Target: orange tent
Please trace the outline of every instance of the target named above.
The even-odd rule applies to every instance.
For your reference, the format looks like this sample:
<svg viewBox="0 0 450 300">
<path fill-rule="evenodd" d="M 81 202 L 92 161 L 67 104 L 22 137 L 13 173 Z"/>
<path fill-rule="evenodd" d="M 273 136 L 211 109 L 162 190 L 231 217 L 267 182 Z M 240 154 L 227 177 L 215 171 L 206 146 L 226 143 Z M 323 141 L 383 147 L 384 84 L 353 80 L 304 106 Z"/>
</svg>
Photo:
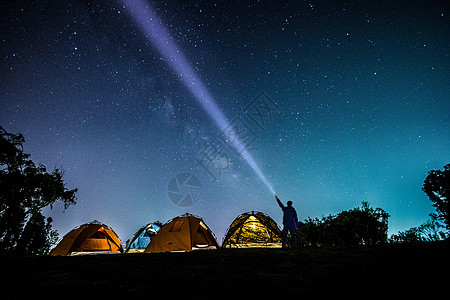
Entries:
<svg viewBox="0 0 450 300">
<path fill-rule="evenodd" d="M 123 252 L 123 250 L 119 239 L 115 232 L 109 227 L 96 221 L 89 223 L 87 223 L 75 228 L 65 235 L 55 248 L 51 251 L 50 255 L 55 255 L 53 256 L 61 255 L 63 256 L 89 252 L 93 252 L 97 253 L 104 252 Z"/>
<path fill-rule="evenodd" d="M 147 253 L 161 252 L 180 251 L 190 251 L 200 249 L 214 249 L 218 248 L 217 242 L 212 232 L 201 218 L 189 214 L 185 214 L 168 221 L 152 239 L 144 252 Z"/>
</svg>

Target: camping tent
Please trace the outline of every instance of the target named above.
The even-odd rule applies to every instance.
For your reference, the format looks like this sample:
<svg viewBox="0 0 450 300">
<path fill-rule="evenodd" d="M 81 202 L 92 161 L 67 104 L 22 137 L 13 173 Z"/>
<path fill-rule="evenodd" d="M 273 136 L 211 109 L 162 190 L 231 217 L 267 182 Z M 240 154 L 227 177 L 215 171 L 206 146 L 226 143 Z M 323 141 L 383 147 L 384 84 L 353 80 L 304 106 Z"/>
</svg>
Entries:
<svg viewBox="0 0 450 300">
<path fill-rule="evenodd" d="M 160 222 L 156 221 L 148 224 L 140 228 L 127 243 L 125 253 L 132 252 L 140 252 L 144 251 L 146 247 L 147 247 L 151 240 L 157 233 L 160 229 L 162 225 Z"/>
<path fill-rule="evenodd" d="M 93 222 L 84 224 L 75 228 L 65 235 L 55 248 L 51 251 L 50 255 L 71 255 L 93 253 L 114 253 L 123 252 L 123 250 L 119 239 L 115 232 L 109 227 L 94 220 Z"/>
<path fill-rule="evenodd" d="M 251 211 L 240 215 L 234 220 L 228 229 L 226 234 L 222 243 L 222 247 L 229 248 L 241 248 L 264 247 L 277 248 L 281 247 L 282 237 L 282 233 L 276 222 L 272 218 L 265 214 L 260 212 Z"/>
<path fill-rule="evenodd" d="M 185 214 L 169 221 L 162 227 L 158 233 L 150 242 L 144 252 L 148 253 L 151 252 L 188 251 L 200 249 L 216 249 L 218 246 L 217 242 L 212 232 L 200 217 L 194 216 L 190 214 Z"/>
</svg>

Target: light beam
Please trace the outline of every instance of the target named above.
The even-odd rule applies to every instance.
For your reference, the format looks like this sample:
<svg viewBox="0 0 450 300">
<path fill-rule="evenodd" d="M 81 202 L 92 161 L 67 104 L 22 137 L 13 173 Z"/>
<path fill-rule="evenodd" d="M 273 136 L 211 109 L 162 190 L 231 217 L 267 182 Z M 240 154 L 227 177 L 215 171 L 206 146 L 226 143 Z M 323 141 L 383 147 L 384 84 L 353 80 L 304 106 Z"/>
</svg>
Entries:
<svg viewBox="0 0 450 300">
<path fill-rule="evenodd" d="M 142 31 L 146 37 L 154 46 L 175 72 L 176 72 L 183 83 L 193 95 L 196 100 L 215 123 L 221 131 L 228 127 L 229 123 L 224 115 L 217 105 L 212 96 L 206 88 L 200 78 L 195 72 L 184 55 L 171 36 L 162 24 L 162 20 L 158 17 L 150 5 L 143 0 L 118 0 L 123 6 Z M 251 154 L 245 149 L 239 153 L 270 191 L 273 195 L 276 193 Z M 237 134 L 227 129 L 234 138 L 231 142 L 235 149 L 239 149 L 242 144 Z"/>
</svg>

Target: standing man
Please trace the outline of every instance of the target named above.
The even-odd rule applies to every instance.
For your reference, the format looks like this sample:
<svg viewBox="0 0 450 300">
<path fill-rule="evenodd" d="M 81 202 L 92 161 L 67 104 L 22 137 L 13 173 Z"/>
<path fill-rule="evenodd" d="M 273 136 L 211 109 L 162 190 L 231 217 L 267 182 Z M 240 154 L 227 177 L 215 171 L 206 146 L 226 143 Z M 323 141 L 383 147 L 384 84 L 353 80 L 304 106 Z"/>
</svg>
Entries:
<svg viewBox="0 0 450 300">
<path fill-rule="evenodd" d="M 296 247 L 296 235 L 295 231 L 298 225 L 298 219 L 296 211 L 294 207 L 292 207 L 292 201 L 288 201 L 286 206 L 284 206 L 277 196 L 275 194 L 275 198 L 278 204 L 283 211 L 283 220 L 282 243 L 282 249 L 285 249 L 286 244 L 286 240 L 288 232 L 289 231 L 291 235 L 292 247 L 294 250 Z"/>
</svg>

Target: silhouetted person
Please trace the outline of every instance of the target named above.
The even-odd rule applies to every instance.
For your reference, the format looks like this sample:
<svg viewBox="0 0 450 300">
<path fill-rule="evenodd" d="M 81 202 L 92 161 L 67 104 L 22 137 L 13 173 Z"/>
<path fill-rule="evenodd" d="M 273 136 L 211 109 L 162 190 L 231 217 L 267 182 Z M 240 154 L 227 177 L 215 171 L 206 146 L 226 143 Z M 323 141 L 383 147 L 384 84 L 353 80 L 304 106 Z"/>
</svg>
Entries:
<svg viewBox="0 0 450 300">
<path fill-rule="evenodd" d="M 294 207 L 292 207 L 292 201 L 288 201 L 286 206 L 283 205 L 283 204 L 275 194 L 275 198 L 278 204 L 283 211 L 283 220 L 282 243 L 282 248 L 285 249 L 286 244 L 286 240 L 288 232 L 290 232 L 291 236 L 291 238 L 292 248 L 296 249 L 296 234 L 295 232 L 298 225 L 298 219 L 296 211 Z"/>
</svg>

